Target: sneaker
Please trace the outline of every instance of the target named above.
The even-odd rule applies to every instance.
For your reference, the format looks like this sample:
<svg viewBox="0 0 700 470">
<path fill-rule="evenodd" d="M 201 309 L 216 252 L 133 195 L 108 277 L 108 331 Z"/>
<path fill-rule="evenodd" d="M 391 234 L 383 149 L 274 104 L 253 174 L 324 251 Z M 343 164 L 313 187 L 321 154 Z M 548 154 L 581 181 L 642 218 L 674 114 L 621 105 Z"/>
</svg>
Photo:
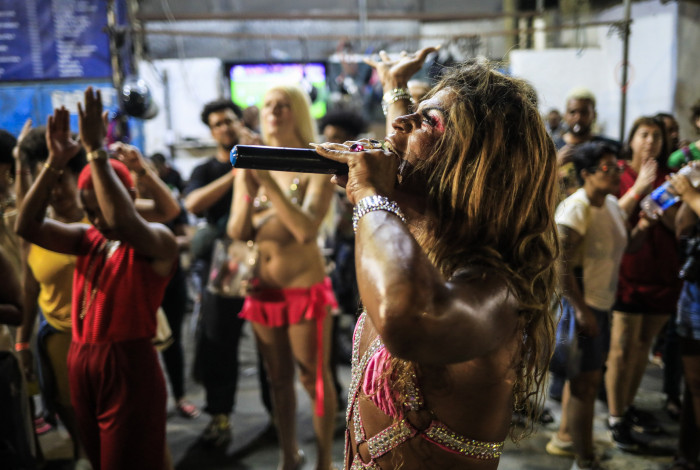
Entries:
<svg viewBox="0 0 700 470">
<path fill-rule="evenodd" d="M 633 406 L 630 406 L 626 414 L 626 419 L 628 419 L 634 431 L 641 434 L 660 434 L 664 432 L 658 421 L 651 413 L 641 410 Z"/>
<path fill-rule="evenodd" d="M 568 457 L 575 457 L 573 442 L 569 441 L 569 442 L 561 440 L 555 432 L 549 441 L 546 445 L 545 449 L 548 454 L 557 456 Z"/>
<path fill-rule="evenodd" d="M 228 415 L 224 414 L 217 414 L 212 416 L 212 418 L 200 437 L 200 442 L 204 445 L 212 447 L 223 447 L 228 446 L 232 439 L 232 435 L 231 424 L 230 426 Z"/>
<path fill-rule="evenodd" d="M 613 443 L 615 446 L 624 451 L 632 452 L 639 449 L 639 444 L 633 437 L 631 431 L 631 427 L 628 421 L 624 419 L 624 421 L 616 424 L 610 427 L 610 432 Z"/>
</svg>

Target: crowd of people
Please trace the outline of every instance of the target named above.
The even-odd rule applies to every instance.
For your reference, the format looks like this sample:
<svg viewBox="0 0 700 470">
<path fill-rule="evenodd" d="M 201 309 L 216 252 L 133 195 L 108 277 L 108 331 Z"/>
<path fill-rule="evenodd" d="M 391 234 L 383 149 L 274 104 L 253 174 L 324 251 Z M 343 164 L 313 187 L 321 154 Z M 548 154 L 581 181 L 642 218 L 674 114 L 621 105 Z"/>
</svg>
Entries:
<svg viewBox="0 0 700 470">
<path fill-rule="evenodd" d="M 681 140 L 674 115 L 662 112 L 635 120 L 625 143 L 597 134 L 595 96 L 583 87 L 571 90 L 563 110 L 540 115 L 536 91 L 525 81 L 502 74 L 481 59 L 448 67 L 432 83 L 412 80 L 435 47 L 392 58 L 383 53 L 369 63 L 383 87 L 387 137 L 375 140 L 362 116 L 347 110 L 330 111 L 316 126 L 308 94 L 296 84 L 281 84 L 266 91 L 260 109 L 243 110 L 226 98 L 207 103 L 200 114 L 217 148 L 184 179 L 170 159 L 160 152 L 147 157 L 129 143 L 110 142 L 100 93 L 88 87 L 79 106 L 77 135 L 71 130 L 69 110 L 57 108 L 44 127 L 27 122 L 18 137 L 0 130 L 0 379 L 0 388 L 14 386 L 21 392 L 11 408 L 13 433 L 1 437 L 9 468 L 36 468 L 42 461 L 31 394 L 41 390 L 43 420 L 64 425 L 71 439 L 76 469 L 173 469 L 165 431 L 168 395 L 177 413 L 187 420 L 209 415 L 199 443 L 206 448 L 225 448 L 231 443 L 243 325 L 249 321 L 257 344 L 261 396 L 279 445 L 279 470 L 299 469 L 306 458 L 297 441 L 295 379 L 310 398 L 318 470 L 329 470 L 339 463 L 331 451 L 337 411 L 346 412 L 345 469 L 497 468 L 506 439 L 521 440 L 552 414 L 544 407 L 545 395 L 562 402 L 561 420 L 546 448 L 547 453 L 573 458 L 572 469 L 603 469 L 592 438 L 596 398 L 606 400 L 612 444 L 626 452 L 644 452 L 646 443 L 639 436 L 663 431 L 652 414 L 633 405 L 651 352 L 663 351 L 665 411 L 681 425 L 673 470 L 697 469 L 700 434 L 700 192 L 694 185 L 700 178 L 700 143 Z M 348 165 L 348 174 L 329 175 L 231 168 L 230 151 L 238 144 L 314 149 L 322 156 Z M 205 392 L 203 410 L 187 399 L 183 323 L 191 308 L 197 319 L 192 375 Z M 344 387 L 338 380 L 339 313 L 352 316 L 351 382 Z M 644 198 L 665 183 L 678 202 L 665 210 L 651 210 Z M 691 121 L 700 134 L 700 102 L 692 108 Z M 165 343 L 154 341 L 167 323 Z"/>
</svg>

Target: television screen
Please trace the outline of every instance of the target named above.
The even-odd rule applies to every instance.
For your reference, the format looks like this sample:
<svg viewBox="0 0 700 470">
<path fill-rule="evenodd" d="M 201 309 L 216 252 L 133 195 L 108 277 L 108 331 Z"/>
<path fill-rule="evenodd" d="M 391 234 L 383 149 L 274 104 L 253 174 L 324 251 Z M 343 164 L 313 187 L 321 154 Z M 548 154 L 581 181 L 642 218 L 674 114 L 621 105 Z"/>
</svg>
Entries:
<svg viewBox="0 0 700 470">
<path fill-rule="evenodd" d="M 298 84 L 308 92 L 312 100 L 312 115 L 317 119 L 325 116 L 327 103 L 326 66 L 323 62 L 308 62 L 306 63 L 242 63 L 230 65 L 229 73 L 232 101 L 243 109 L 252 105 L 256 105 L 261 108 L 264 93 L 272 86 L 282 84 Z"/>
</svg>

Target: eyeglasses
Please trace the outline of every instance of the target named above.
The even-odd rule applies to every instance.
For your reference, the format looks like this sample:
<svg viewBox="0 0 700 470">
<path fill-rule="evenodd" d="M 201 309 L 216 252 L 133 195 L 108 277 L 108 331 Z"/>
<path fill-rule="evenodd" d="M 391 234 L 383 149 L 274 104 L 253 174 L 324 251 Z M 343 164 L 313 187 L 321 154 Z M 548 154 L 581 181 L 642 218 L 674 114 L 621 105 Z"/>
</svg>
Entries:
<svg viewBox="0 0 700 470">
<path fill-rule="evenodd" d="M 624 169 L 624 162 L 617 162 L 614 164 L 604 164 L 600 166 L 596 167 L 596 171 L 600 171 L 605 174 L 614 173 L 621 173 Z"/>
</svg>

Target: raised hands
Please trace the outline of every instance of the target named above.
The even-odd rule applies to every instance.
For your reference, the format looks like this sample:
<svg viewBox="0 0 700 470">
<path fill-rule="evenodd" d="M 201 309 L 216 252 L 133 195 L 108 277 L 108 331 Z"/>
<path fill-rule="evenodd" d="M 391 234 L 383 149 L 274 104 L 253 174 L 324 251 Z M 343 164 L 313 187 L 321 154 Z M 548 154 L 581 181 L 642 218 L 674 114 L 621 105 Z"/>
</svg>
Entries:
<svg viewBox="0 0 700 470">
<path fill-rule="evenodd" d="M 48 117 L 46 129 L 46 140 L 49 152 L 49 159 L 52 165 L 62 168 L 77 154 L 80 149 L 80 145 L 78 141 L 73 138 L 70 128 L 70 115 L 68 110 L 64 106 L 54 110 L 54 114 Z"/>
<path fill-rule="evenodd" d="M 16 144 L 13 150 L 13 157 L 16 159 L 20 159 L 20 147 L 22 143 L 31 130 L 33 122 L 31 118 L 28 118 L 25 122 L 19 135 L 17 138 Z"/>
<path fill-rule="evenodd" d="M 365 57 L 364 62 L 376 69 L 384 89 L 385 90 L 398 87 L 404 87 L 412 76 L 420 70 L 429 54 L 438 51 L 441 46 L 431 47 L 421 49 L 413 54 L 402 51 L 398 59 L 393 61 L 385 51 L 379 51 L 380 60 L 376 61 Z"/>
<path fill-rule="evenodd" d="M 116 158 L 126 165 L 130 171 L 140 175 L 144 173 L 147 169 L 147 164 L 144 158 L 138 148 L 134 146 L 120 142 L 110 145 L 110 150 Z"/>
<path fill-rule="evenodd" d="M 79 128 L 81 141 L 88 153 L 103 147 L 106 134 L 107 124 L 107 112 L 103 112 L 103 108 L 100 90 L 93 91 L 92 87 L 88 87 L 85 92 L 84 106 L 78 103 Z"/>
</svg>

